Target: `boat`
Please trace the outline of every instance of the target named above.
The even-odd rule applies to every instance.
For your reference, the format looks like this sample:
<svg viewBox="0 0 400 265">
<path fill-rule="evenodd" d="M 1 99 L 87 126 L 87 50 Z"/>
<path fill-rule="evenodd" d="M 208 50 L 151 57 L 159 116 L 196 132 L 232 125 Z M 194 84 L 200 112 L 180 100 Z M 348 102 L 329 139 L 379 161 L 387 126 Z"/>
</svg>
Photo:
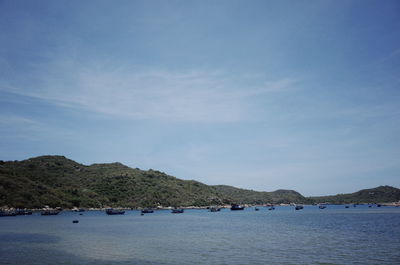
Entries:
<svg viewBox="0 0 400 265">
<path fill-rule="evenodd" d="M 246 207 L 236 204 L 232 204 L 230 209 L 233 210 L 244 210 L 245 208 Z"/>
<path fill-rule="evenodd" d="M 255 211 L 259 211 L 259 208 L 255 207 Z"/>
<path fill-rule="evenodd" d="M 47 209 L 41 212 L 41 215 L 46 216 L 53 215 L 57 215 L 61 212 L 58 210 L 53 210 Z"/>
<path fill-rule="evenodd" d="M 301 205 L 300 205 L 296 205 L 295 208 L 295 210 L 301 210 L 305 207 Z"/>
<path fill-rule="evenodd" d="M 214 206 L 213 207 L 209 207 L 209 211 L 212 212 L 217 212 L 221 210 L 221 208 Z"/>
<path fill-rule="evenodd" d="M 33 212 L 25 209 L 17 209 L 16 212 L 17 215 L 32 215 Z"/>
<path fill-rule="evenodd" d="M 377 207 L 381 207 L 381 204 L 377 204 Z"/>
<path fill-rule="evenodd" d="M 6 211 L 8 210 L 4 211 L 2 211 L 4 210 L 0 211 L 0 217 L 4 217 L 15 216 L 17 215 L 15 211 Z"/>
<path fill-rule="evenodd" d="M 143 213 L 153 213 L 154 211 L 152 209 L 148 208 L 144 209 L 143 210 L 142 208 L 141 213 L 145 214 Z"/>
<path fill-rule="evenodd" d="M 178 213 L 184 213 L 184 209 L 180 208 L 181 209 L 174 208 L 176 209 L 172 209 L 171 213 L 175 213 L 173 214 Z"/>
<path fill-rule="evenodd" d="M 319 209 L 325 209 L 327 207 L 324 205 L 319 205 Z"/>
<path fill-rule="evenodd" d="M 345 208 L 349 208 L 348 204 L 347 206 L 346 204 Z"/>
<path fill-rule="evenodd" d="M 267 210 L 275 210 L 275 208 L 276 207 L 272 206 Z"/>
<path fill-rule="evenodd" d="M 122 210 L 112 209 L 114 208 L 109 208 L 105 210 L 106 214 L 111 215 L 122 215 L 126 212 Z"/>
</svg>

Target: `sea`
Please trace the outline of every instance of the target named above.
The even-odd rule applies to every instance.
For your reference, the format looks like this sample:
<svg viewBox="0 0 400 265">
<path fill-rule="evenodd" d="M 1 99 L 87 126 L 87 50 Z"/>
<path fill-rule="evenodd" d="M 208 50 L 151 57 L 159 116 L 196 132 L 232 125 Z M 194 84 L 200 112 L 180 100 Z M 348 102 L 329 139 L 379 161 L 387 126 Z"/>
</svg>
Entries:
<svg viewBox="0 0 400 265">
<path fill-rule="evenodd" d="M 290 206 L 276 206 L 274 210 L 268 210 L 268 207 L 248 208 L 242 211 L 232 211 L 226 208 L 218 212 L 211 212 L 205 209 L 188 209 L 182 214 L 173 214 L 168 210 L 158 210 L 153 213 L 141 215 L 137 210 L 128 211 L 123 215 L 107 215 L 102 211 L 88 211 L 81 213 L 64 211 L 55 216 L 42 216 L 38 213 L 28 216 L 0 217 L 0 264 L 36 264 L 40 265 L 55 264 L 160 264 L 322 264 L 400 264 L 400 207 L 382 207 L 363 205 L 346 208 L 342 205 L 327 205 L 327 209 L 320 209 L 316 206 L 307 206 L 302 210 L 295 210 Z M 80 223 L 72 223 L 76 219 Z"/>
</svg>

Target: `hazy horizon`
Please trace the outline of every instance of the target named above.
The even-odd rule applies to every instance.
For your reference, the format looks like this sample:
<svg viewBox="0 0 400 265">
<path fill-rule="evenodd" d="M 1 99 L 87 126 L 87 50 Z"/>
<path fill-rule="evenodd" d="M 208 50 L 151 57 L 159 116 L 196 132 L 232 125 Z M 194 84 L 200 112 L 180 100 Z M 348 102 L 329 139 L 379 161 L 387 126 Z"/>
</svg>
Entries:
<svg viewBox="0 0 400 265">
<path fill-rule="evenodd" d="M 209 185 L 221 184 L 261 191 L 292 188 L 305 196 L 332 195 L 385 185 L 400 187 L 400 1 L 379 1 L 166 1 L 6 1 L 0 2 L 0 160 L 21 160 L 46 154 L 63 155 L 82 164 L 120 162 L 131 167 L 159 170 L 181 179 L 193 179 Z"/>
</svg>

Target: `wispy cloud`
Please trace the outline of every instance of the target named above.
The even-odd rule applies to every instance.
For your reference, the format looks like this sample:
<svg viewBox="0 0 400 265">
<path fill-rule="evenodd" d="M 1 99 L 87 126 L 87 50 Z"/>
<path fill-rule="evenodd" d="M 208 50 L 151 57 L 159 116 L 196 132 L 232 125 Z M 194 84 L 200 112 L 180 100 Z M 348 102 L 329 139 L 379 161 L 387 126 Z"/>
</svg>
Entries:
<svg viewBox="0 0 400 265">
<path fill-rule="evenodd" d="M 38 121 L 24 117 L 15 115 L 8 115 L 0 114 L 0 124 L 2 127 L 5 126 L 39 126 L 40 124 Z"/>
<path fill-rule="evenodd" d="M 29 86 L 29 80 L 25 80 L 25 85 L 15 84 L 11 86 L 1 85 L 0 89 L 7 92 L 41 99 L 60 106 L 78 108 L 102 114 L 113 115 L 134 119 L 151 119 L 180 121 L 229 122 L 247 119 L 251 118 L 251 111 L 255 108 L 252 99 L 266 93 L 274 93 L 295 87 L 298 79 L 288 78 L 277 80 L 268 80 L 258 77 L 240 76 L 217 70 L 198 70 L 176 71 L 161 69 L 108 68 L 103 66 L 85 66 L 69 61 L 62 61 L 51 65 L 37 65 L 36 72 L 32 74 L 36 80 Z"/>
</svg>

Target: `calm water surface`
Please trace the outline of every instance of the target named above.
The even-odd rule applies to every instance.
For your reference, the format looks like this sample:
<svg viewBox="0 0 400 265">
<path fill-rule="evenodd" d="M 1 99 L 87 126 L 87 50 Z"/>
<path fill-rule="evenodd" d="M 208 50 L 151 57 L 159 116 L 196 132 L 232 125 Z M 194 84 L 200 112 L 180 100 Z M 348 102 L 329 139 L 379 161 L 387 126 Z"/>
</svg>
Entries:
<svg viewBox="0 0 400 265">
<path fill-rule="evenodd" d="M 265 208 L 261 207 L 259 212 L 250 207 L 243 211 L 232 211 L 225 209 L 220 212 L 212 213 L 205 210 L 186 210 L 184 214 L 172 214 L 168 211 L 162 210 L 141 216 L 139 211 L 129 211 L 123 216 L 108 216 L 103 212 L 85 212 L 82 216 L 73 212 L 63 212 L 56 216 L 42 216 L 35 214 L 31 216 L 0 217 L 0 264 L 232 264 L 400 264 L 400 207 L 369 208 L 365 206 L 346 209 L 342 206 L 330 206 L 322 210 L 315 206 L 306 206 L 304 210 L 296 211 L 291 207 L 276 207 L 276 211 L 269 211 Z M 71 222 L 75 219 L 79 220 L 78 225 Z"/>
</svg>

